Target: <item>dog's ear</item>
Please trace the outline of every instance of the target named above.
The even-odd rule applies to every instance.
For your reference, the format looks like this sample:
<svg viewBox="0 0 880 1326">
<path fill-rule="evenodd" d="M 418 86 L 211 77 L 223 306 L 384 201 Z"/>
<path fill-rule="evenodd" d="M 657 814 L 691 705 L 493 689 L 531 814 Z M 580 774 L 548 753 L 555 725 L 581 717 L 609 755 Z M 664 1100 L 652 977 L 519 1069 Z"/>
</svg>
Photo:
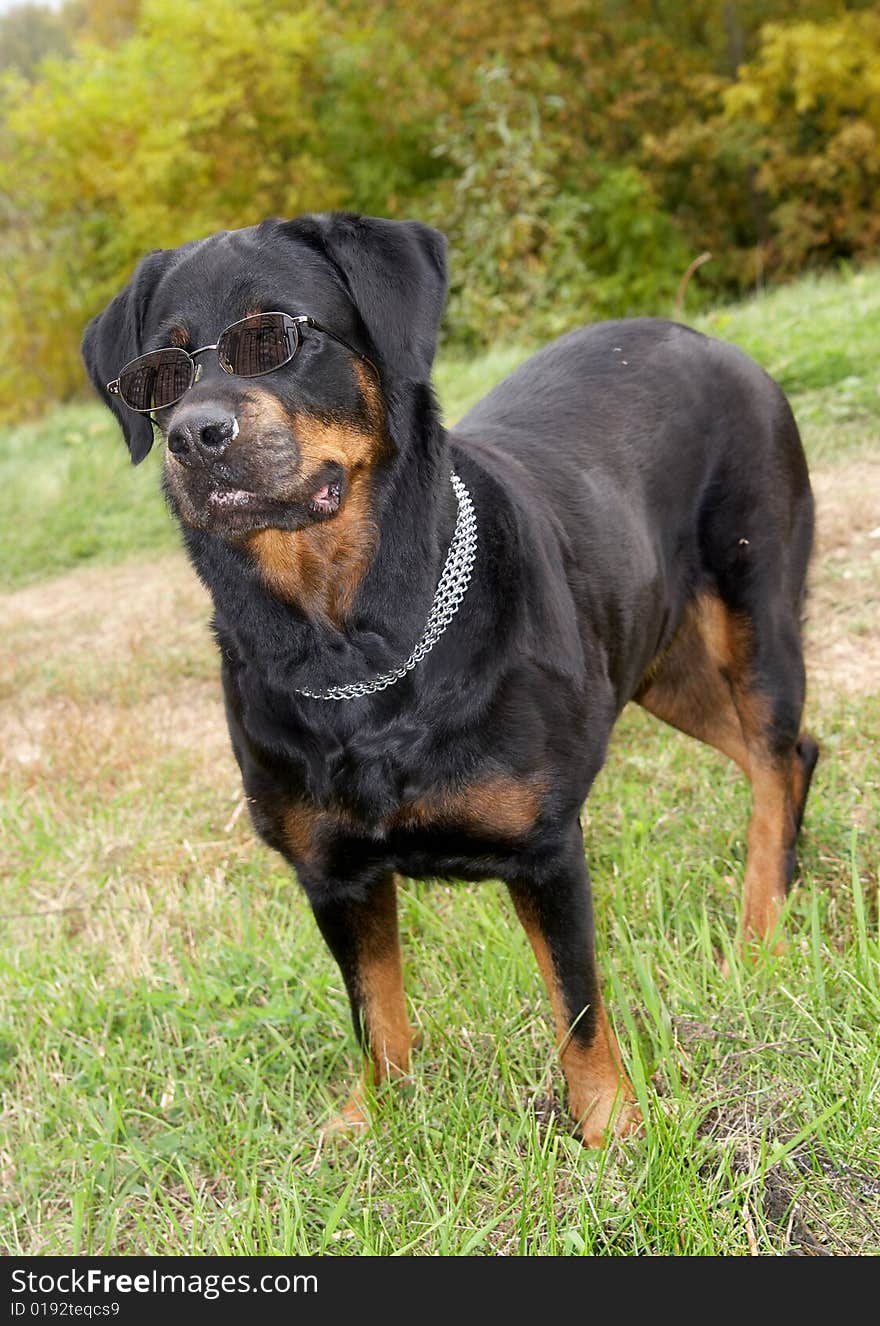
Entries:
<svg viewBox="0 0 880 1326">
<path fill-rule="evenodd" d="M 304 216 L 283 224 L 287 234 L 323 252 L 340 272 L 383 368 L 391 375 L 425 383 L 430 376 L 446 294 L 446 239 L 442 233 L 420 222 L 379 219 L 339 212 Z"/>
<path fill-rule="evenodd" d="M 151 449 L 153 442 L 153 427 L 148 416 L 131 410 L 107 390 L 107 383 L 117 377 L 121 368 L 142 353 L 144 319 L 149 302 L 159 277 L 171 263 L 173 250 L 156 250 L 141 260 L 128 286 L 118 294 L 103 311 L 92 319 L 85 329 L 81 350 L 89 377 L 102 399 L 115 415 L 121 427 L 134 464 L 140 463 Z"/>
</svg>

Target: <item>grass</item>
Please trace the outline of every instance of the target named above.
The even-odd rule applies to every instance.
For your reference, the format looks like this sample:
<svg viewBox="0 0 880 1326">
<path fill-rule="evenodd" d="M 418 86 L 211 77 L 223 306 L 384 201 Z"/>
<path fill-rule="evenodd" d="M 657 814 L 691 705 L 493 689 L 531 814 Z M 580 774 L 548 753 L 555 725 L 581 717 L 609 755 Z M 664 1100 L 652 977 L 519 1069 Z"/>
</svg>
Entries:
<svg viewBox="0 0 880 1326">
<path fill-rule="evenodd" d="M 801 882 L 789 901 L 787 952 L 744 966 L 734 948 L 749 796 L 735 769 L 636 710 L 623 715 L 584 820 L 607 999 L 646 1118 L 645 1135 L 597 1156 L 579 1147 L 562 1108 L 547 1002 L 532 955 L 501 887 L 402 882 L 402 923 L 411 1014 L 424 1034 L 410 1083 L 376 1102 L 377 1126 L 358 1143 L 321 1149 L 317 1132 L 344 1096 L 357 1066 L 342 984 L 289 871 L 255 840 L 240 806 L 240 782 L 225 736 L 206 600 L 172 548 L 153 472 L 129 474 L 121 443 L 92 407 L 71 407 L 1 438 L 9 503 L 4 552 L 10 582 L 33 587 L 7 599 L 7 628 L 0 649 L 3 798 L 0 814 L 0 907 L 7 939 L 0 962 L 0 1247 L 8 1254 L 328 1253 L 334 1255 L 876 1255 L 880 1250 L 878 847 L 880 699 L 869 692 L 817 692 L 808 718 L 822 746 L 801 852 Z M 870 449 L 878 405 L 848 379 L 870 377 L 859 318 L 840 379 L 821 360 L 854 305 L 877 331 L 880 272 L 798 286 L 720 315 L 716 330 L 786 361 L 800 400 L 823 399 L 827 411 L 805 430 L 815 456 L 833 470 Z M 469 365 L 441 364 L 440 387 L 450 419 L 512 366 L 518 352 L 505 350 Z M 852 648 L 867 650 L 877 619 L 866 581 L 864 610 L 852 627 Z"/>
</svg>

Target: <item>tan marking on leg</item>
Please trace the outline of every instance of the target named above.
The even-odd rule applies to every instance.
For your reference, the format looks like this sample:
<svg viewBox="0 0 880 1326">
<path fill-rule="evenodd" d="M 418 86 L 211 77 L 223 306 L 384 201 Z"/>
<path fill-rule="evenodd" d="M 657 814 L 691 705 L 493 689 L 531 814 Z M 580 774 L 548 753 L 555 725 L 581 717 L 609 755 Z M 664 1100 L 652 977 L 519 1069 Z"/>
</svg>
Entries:
<svg viewBox="0 0 880 1326">
<path fill-rule="evenodd" d="M 389 878 L 372 917 L 370 926 L 360 938 L 358 976 L 369 1054 L 362 1073 L 341 1111 L 329 1124 L 326 1131 L 333 1133 L 348 1132 L 368 1126 L 367 1102 L 370 1090 L 389 1080 L 405 1077 L 410 1072 L 410 1057 L 414 1039 L 406 1008 L 397 918 L 396 888 L 393 878 Z"/>
<path fill-rule="evenodd" d="M 748 831 L 748 849 L 743 896 L 742 933 L 744 941 L 773 942 L 773 951 L 779 953 L 785 948 L 782 939 L 776 935 L 780 914 L 786 895 L 785 860 L 794 838 L 794 816 L 791 792 L 794 771 L 788 761 L 778 765 L 761 765 L 754 761 L 752 768 L 752 810 Z"/>
<path fill-rule="evenodd" d="M 804 773 L 796 752 L 788 760 L 774 761 L 768 747 L 770 718 L 767 700 L 755 687 L 751 661 L 751 627 L 746 619 L 730 612 L 719 598 L 705 593 L 687 607 L 680 628 L 668 649 L 652 667 L 635 699 L 656 716 L 722 751 L 737 763 L 749 777 L 752 788 L 752 809 L 748 832 L 748 852 L 743 891 L 742 936 L 746 944 L 773 939 L 786 893 L 786 858 L 794 836 L 794 809 L 803 797 Z M 775 951 L 782 950 L 782 940 L 776 937 Z"/>
<path fill-rule="evenodd" d="M 408 1075 L 410 1068 L 410 1056 L 413 1037 L 405 1005 L 401 956 L 395 934 L 395 943 L 382 955 L 365 955 L 361 969 L 361 979 L 370 1047 L 373 1084 L 378 1085 L 387 1079 Z"/>
<path fill-rule="evenodd" d="M 647 710 L 663 721 L 721 751 L 749 774 L 750 757 L 726 672 L 739 645 L 737 634 L 725 617 L 726 610 L 719 600 L 705 594 L 687 606 L 679 628 L 671 643 L 652 663 L 634 699 Z"/>
<path fill-rule="evenodd" d="M 540 813 L 543 796 L 547 789 L 546 781 L 538 776 L 527 779 L 518 779 L 504 775 L 494 775 L 481 782 L 458 789 L 430 793 L 406 804 L 395 815 L 392 822 L 395 827 L 430 827 L 434 825 L 456 825 L 476 832 L 507 838 L 522 837 L 533 827 Z"/>
<path fill-rule="evenodd" d="M 795 827 L 793 792 L 800 762 L 794 749 L 785 757 L 775 757 L 770 749 L 771 717 L 767 699 L 756 687 L 752 661 L 751 627 L 742 619 L 728 612 L 728 659 L 726 673 L 749 755 L 748 771 L 752 793 L 752 806 L 747 835 L 747 857 L 743 887 L 741 939 L 747 950 L 753 949 L 754 941 L 771 944 L 773 952 L 782 953 L 784 942 L 778 931 L 781 910 L 786 896 L 786 866 L 788 849 L 794 845 Z"/>
<path fill-rule="evenodd" d="M 609 1130 L 614 1136 L 623 1137 L 634 1131 L 641 1122 L 641 1116 L 634 1102 L 634 1091 L 623 1067 L 618 1045 L 600 997 L 595 1013 L 596 1021 L 594 1038 L 590 1046 L 583 1046 L 572 1034 L 572 1024 L 558 982 L 552 957 L 543 934 L 530 909 L 514 895 L 514 906 L 531 944 L 549 995 L 555 1023 L 559 1055 L 567 1082 L 569 1111 L 581 1126 L 582 1139 L 588 1147 L 602 1147 L 608 1139 Z"/>
<path fill-rule="evenodd" d="M 792 805 L 794 810 L 796 827 L 800 829 L 803 818 L 807 798 L 815 767 L 819 757 L 818 743 L 808 731 L 801 730 L 795 750 L 795 757 L 793 761 L 792 790 Z"/>
</svg>

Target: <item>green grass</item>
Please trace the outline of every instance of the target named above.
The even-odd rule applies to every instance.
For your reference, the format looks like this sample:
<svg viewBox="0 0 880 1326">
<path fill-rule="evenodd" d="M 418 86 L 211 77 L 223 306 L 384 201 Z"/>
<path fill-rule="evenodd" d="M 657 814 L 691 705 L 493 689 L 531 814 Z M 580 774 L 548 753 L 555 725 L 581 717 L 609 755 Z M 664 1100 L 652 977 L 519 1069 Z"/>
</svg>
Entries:
<svg viewBox="0 0 880 1326">
<path fill-rule="evenodd" d="M 138 553 L 156 553 L 178 547 L 179 540 L 159 492 L 159 455 L 157 449 L 137 471 L 132 469 L 117 423 L 103 405 L 85 404 L 59 407 L 38 420 L 0 430 L 0 478 L 6 511 L 13 516 L 0 524 L 0 587 L 12 588 L 88 563 L 118 561 Z"/>
<path fill-rule="evenodd" d="M 8 584 L 47 583 L 11 599 L 0 650 L 0 733 L 5 794 L 0 808 L 0 913 L 6 937 L 0 958 L 0 1249 L 9 1254 L 103 1254 L 804 1255 L 880 1253 L 880 947 L 878 933 L 880 699 L 821 690 L 808 717 L 822 747 L 786 923 L 787 952 L 744 965 L 734 946 L 748 817 L 748 789 L 730 764 L 636 711 L 625 713 L 584 818 L 607 1000 L 645 1116 L 644 1135 L 596 1155 L 580 1148 L 562 1107 L 546 992 L 502 887 L 403 882 L 401 919 L 411 1016 L 424 1034 L 410 1082 L 375 1102 L 375 1128 L 357 1142 L 321 1148 L 318 1131 L 344 1097 L 358 1066 L 342 984 L 291 873 L 255 839 L 239 803 L 240 781 L 225 735 L 207 602 L 167 550 L 175 546 L 158 490 L 156 459 L 132 472 L 112 421 L 92 406 L 75 406 L 1 435 L 0 455 L 7 502 L 1 549 Z M 873 446 L 880 405 L 871 375 L 870 342 L 880 329 L 880 271 L 806 282 L 701 322 L 750 349 L 793 390 L 811 454 L 831 471 Z M 437 378 L 448 418 L 454 419 L 522 356 L 514 346 L 465 365 L 442 361 Z M 853 646 L 866 651 L 877 615 L 867 580 L 863 616 L 852 622 Z M 822 584 L 849 565 L 840 549 Z M 84 571 L 53 584 L 46 577 L 82 565 Z"/>
<path fill-rule="evenodd" d="M 588 840 L 609 1001 L 646 1114 L 646 1135 L 600 1157 L 580 1149 L 559 1106 L 548 1009 L 531 953 L 498 886 L 405 885 L 402 918 L 412 1015 L 425 1034 L 411 1085 L 384 1096 L 368 1138 L 321 1153 L 316 1136 L 356 1071 L 345 996 L 301 895 L 278 859 L 254 844 L 242 820 L 226 831 L 236 780 L 230 759 L 207 784 L 189 762 L 147 739 L 126 767 L 124 720 L 110 743 L 56 749 L 54 778 L 13 781 L 2 820 L 9 852 L 0 1059 L 9 1170 L 0 1236 L 6 1252 L 174 1253 L 727 1254 L 802 1252 L 877 1252 L 879 1000 L 875 842 L 853 822 L 876 823 L 880 794 L 870 756 L 880 734 L 880 705 L 873 701 L 818 725 L 828 756 L 819 768 L 802 858 L 804 881 L 792 898 L 787 955 L 744 968 L 732 948 L 747 806 L 744 786 L 716 757 L 634 713 L 623 722 L 589 809 Z M 836 746 L 847 749 L 846 773 L 834 761 Z M 84 788 L 82 759 L 93 767 Z"/>
</svg>

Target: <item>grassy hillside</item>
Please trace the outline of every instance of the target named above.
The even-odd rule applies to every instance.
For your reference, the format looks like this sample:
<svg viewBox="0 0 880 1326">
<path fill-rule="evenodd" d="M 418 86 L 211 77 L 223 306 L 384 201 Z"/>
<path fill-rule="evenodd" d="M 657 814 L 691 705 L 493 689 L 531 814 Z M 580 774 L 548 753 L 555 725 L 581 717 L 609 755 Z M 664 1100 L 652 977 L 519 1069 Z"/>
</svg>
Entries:
<svg viewBox="0 0 880 1326">
<path fill-rule="evenodd" d="M 645 1135 L 600 1155 L 583 1152 L 562 1109 L 548 1003 L 529 948 L 501 887 L 403 882 L 401 919 L 411 1017 L 424 1033 L 410 1084 L 378 1102 L 376 1127 L 357 1143 L 323 1148 L 319 1130 L 345 1093 L 357 1064 L 341 982 L 290 872 L 253 838 L 226 736 L 206 596 L 180 555 L 160 500 L 155 457 L 133 472 L 111 419 L 94 406 L 68 407 L 0 437 L 6 509 L 0 550 L 7 579 L 0 644 L 0 906 L 6 938 L 0 957 L 0 1248 L 7 1253 L 601 1255 L 851 1255 L 879 1253 L 880 948 L 878 940 L 880 661 L 880 465 L 875 355 L 880 329 L 880 271 L 802 284 L 707 319 L 700 325 L 749 348 L 791 391 L 815 467 L 820 531 L 809 622 L 809 722 L 822 746 L 786 928 L 787 952 L 744 965 L 734 947 L 749 800 L 743 779 L 717 755 L 635 711 L 624 714 L 585 816 L 586 850 L 595 885 L 599 956 L 610 1010 L 646 1117 Z M 517 361 L 507 348 L 467 365 L 442 361 L 437 379 L 451 420 Z"/>
</svg>

